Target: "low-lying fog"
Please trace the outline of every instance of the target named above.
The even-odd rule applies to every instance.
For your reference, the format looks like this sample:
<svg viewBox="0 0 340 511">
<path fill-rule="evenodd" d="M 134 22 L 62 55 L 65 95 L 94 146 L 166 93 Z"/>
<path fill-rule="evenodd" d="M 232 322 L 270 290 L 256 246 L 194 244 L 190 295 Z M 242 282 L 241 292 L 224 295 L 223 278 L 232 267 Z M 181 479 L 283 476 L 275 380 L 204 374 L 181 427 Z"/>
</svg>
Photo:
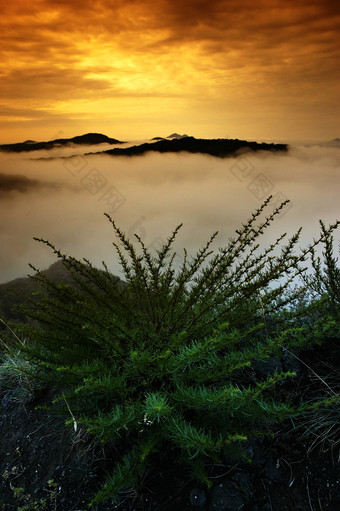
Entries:
<svg viewBox="0 0 340 511">
<path fill-rule="evenodd" d="M 215 230 L 220 230 L 216 246 L 221 246 L 261 203 L 271 193 L 277 202 L 289 198 L 292 205 L 274 223 L 271 229 L 271 238 L 287 231 L 291 236 L 299 226 L 303 226 L 301 246 L 308 244 L 319 233 L 318 218 L 330 223 L 340 217 L 339 204 L 340 176 L 340 148 L 302 147 L 291 148 L 288 154 L 258 153 L 223 159 L 200 155 L 180 154 L 150 154 L 139 157 L 114 157 L 106 155 L 83 156 L 78 152 L 99 149 L 79 147 L 12 155 L 0 152 L 0 283 L 31 273 L 28 262 L 44 270 L 57 259 L 47 247 L 33 240 L 33 236 L 48 239 L 64 252 L 78 258 L 86 257 L 98 266 L 103 259 L 114 272 L 118 272 L 115 254 L 111 243 L 114 238 L 112 228 L 103 213 L 108 211 L 122 229 L 132 237 L 134 232 L 141 236 L 146 245 L 158 249 L 161 241 L 166 239 L 176 225 L 184 222 L 176 246 L 180 251 L 184 246 L 193 251 L 199 248 Z M 72 158 L 59 158 L 72 152 L 78 154 Z M 31 159 L 51 156 L 55 159 Z"/>
</svg>

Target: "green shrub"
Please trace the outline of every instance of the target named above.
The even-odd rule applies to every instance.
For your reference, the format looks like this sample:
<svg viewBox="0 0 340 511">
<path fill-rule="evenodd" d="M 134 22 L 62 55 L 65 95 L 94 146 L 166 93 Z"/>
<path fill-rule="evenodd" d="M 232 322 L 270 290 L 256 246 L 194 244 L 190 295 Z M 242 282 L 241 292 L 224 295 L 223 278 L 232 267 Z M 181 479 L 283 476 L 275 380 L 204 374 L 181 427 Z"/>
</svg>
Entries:
<svg viewBox="0 0 340 511">
<path fill-rule="evenodd" d="M 324 300 L 326 306 L 329 312 L 338 319 L 340 319 L 340 269 L 338 265 L 338 260 L 335 255 L 334 240 L 332 233 L 327 230 L 323 222 L 320 221 L 321 232 L 323 235 L 322 243 L 324 247 L 323 258 L 317 257 L 314 248 L 312 251 L 312 262 L 314 273 L 309 279 L 309 284 L 315 295 Z"/>
<path fill-rule="evenodd" d="M 339 395 L 340 382 L 339 373 L 340 351 L 340 271 L 333 235 L 320 220 L 321 232 L 323 236 L 322 243 L 322 257 L 318 256 L 314 247 L 311 253 L 312 273 L 303 275 L 304 281 L 308 284 L 309 294 L 308 300 L 313 305 L 308 308 L 308 321 L 316 326 L 326 322 L 333 327 L 323 332 L 320 337 L 322 345 L 315 358 L 314 363 L 318 367 L 316 372 L 309 366 L 310 382 L 308 386 L 308 393 L 311 398 L 317 399 L 317 396 L 334 396 Z M 295 422 L 296 432 L 312 441 L 309 448 L 309 452 L 317 447 L 321 447 L 323 453 L 328 449 L 334 449 L 340 442 L 340 410 L 339 403 L 335 401 L 334 405 L 316 411 L 312 410 L 302 416 Z"/>
<path fill-rule="evenodd" d="M 181 266 L 176 269 L 173 245 L 180 225 L 154 256 L 137 235 L 137 249 L 109 216 L 116 238 L 113 243 L 123 271 L 125 283 L 110 273 L 104 264 L 104 270 L 95 269 L 88 260 L 79 261 L 63 254 L 48 241 L 38 240 L 49 246 L 73 274 L 75 285 L 53 283 L 38 269 L 34 277 L 48 292 L 32 299 L 32 307 L 24 312 L 31 321 L 16 328 L 26 340 L 20 352 L 31 363 L 31 372 L 37 377 L 54 385 L 60 393 L 54 404 L 56 409 L 71 416 L 68 422 L 76 428 L 80 424 L 99 439 L 115 447 L 116 458 L 112 473 L 93 500 L 98 501 L 116 497 L 123 488 L 135 486 L 158 457 L 177 458 L 179 463 L 188 465 L 200 479 L 210 484 L 203 465 L 210 459 L 216 460 L 227 457 L 247 460 L 247 441 L 250 437 L 269 434 L 276 422 L 334 404 L 336 396 L 309 403 L 293 403 L 282 401 L 274 394 L 277 384 L 295 375 L 289 371 L 256 378 L 249 369 L 254 361 L 281 355 L 283 350 L 319 341 L 333 325 L 332 321 L 316 320 L 313 325 L 301 322 L 294 312 L 294 305 L 303 290 L 286 293 L 295 279 L 305 271 L 304 264 L 316 245 L 338 226 L 330 226 L 313 245 L 295 254 L 300 231 L 283 245 L 284 234 L 264 249 L 259 247 L 259 239 L 284 207 L 284 203 L 263 218 L 270 203 L 269 198 L 218 252 L 210 249 L 217 233 L 191 258 L 185 250 Z"/>
</svg>

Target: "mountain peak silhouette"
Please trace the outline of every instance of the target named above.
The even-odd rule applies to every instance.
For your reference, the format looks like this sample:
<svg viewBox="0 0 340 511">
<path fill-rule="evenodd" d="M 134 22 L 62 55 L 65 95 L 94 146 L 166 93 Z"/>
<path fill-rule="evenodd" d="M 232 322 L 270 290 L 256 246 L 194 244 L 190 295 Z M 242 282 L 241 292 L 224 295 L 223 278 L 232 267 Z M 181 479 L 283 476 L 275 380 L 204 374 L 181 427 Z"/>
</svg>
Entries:
<svg viewBox="0 0 340 511">
<path fill-rule="evenodd" d="M 12 152 L 16 153 L 47 149 L 52 149 L 56 147 L 66 146 L 71 144 L 80 145 L 96 145 L 104 143 L 114 145 L 124 143 L 120 141 L 99 133 L 86 133 L 86 134 L 69 138 L 64 138 L 43 142 L 38 142 L 31 140 L 26 140 L 25 142 L 0 145 L 0 151 Z"/>
<path fill-rule="evenodd" d="M 174 133 L 166 137 L 168 139 L 180 139 L 189 137 L 188 135 L 184 134 L 183 135 L 176 133 Z"/>
</svg>

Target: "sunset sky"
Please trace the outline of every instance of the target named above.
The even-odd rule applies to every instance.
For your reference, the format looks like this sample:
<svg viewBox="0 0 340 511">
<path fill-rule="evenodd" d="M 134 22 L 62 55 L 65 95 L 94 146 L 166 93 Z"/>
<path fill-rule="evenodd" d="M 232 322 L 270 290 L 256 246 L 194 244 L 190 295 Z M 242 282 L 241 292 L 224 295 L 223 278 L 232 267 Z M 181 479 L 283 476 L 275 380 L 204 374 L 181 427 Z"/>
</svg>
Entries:
<svg viewBox="0 0 340 511">
<path fill-rule="evenodd" d="M 219 137 L 294 141 L 325 140 L 340 136 L 340 0 L 257 0 L 157 0 L 0 0 L 0 144 L 30 139 L 43 140 L 73 136 L 88 132 L 100 132 L 122 140 L 166 136 L 175 131 L 199 137 L 214 138 Z"/>
</svg>

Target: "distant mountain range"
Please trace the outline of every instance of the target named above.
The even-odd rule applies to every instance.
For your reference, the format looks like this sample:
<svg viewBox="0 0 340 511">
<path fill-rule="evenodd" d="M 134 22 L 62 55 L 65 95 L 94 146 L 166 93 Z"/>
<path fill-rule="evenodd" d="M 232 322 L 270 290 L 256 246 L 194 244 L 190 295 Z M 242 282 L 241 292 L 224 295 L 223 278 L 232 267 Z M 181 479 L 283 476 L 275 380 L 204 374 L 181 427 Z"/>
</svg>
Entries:
<svg viewBox="0 0 340 511">
<path fill-rule="evenodd" d="M 184 134 L 173 133 L 165 138 L 159 136 L 153 137 L 149 142 L 138 144 L 128 147 L 111 149 L 88 154 L 95 154 L 104 153 L 112 155 L 123 155 L 127 156 L 140 155 L 149 152 L 157 152 L 161 153 L 186 151 L 184 152 L 206 154 L 222 158 L 236 153 L 242 149 L 247 149 L 250 151 L 288 151 L 288 144 L 264 143 L 235 139 L 200 139 Z M 0 145 L 0 151 L 15 153 L 27 152 L 50 149 L 66 146 L 68 147 L 85 145 L 92 146 L 103 144 L 117 145 L 127 143 L 99 133 L 89 133 L 71 138 L 57 139 L 45 142 L 39 142 L 32 140 L 27 140 L 21 143 L 7 144 Z M 333 140 L 316 144 L 321 147 L 333 147 L 340 148 L 340 138 L 334 138 Z"/>
<path fill-rule="evenodd" d="M 20 143 L 8 144 L 0 145 L 0 151 L 19 153 L 22 152 L 28 152 L 46 149 L 52 149 L 58 147 L 73 145 L 96 145 L 105 143 L 113 145 L 118 144 L 122 144 L 123 142 L 109 137 L 105 135 L 96 133 L 89 133 L 82 135 L 67 139 L 57 139 L 45 142 L 38 142 L 30 140 Z"/>
<path fill-rule="evenodd" d="M 285 144 L 264 143 L 250 142 L 244 140 L 232 139 L 199 139 L 187 136 L 174 136 L 170 139 L 162 139 L 155 142 L 147 143 L 124 148 L 116 148 L 104 151 L 103 153 L 115 156 L 122 155 L 129 156 L 142 155 L 148 152 L 171 153 L 183 152 L 205 154 L 221 158 L 231 155 L 242 149 L 247 149 L 251 151 L 287 151 L 289 145 Z"/>
<path fill-rule="evenodd" d="M 185 134 L 181 135 L 177 133 L 174 133 L 170 135 L 164 138 L 165 137 L 155 137 L 150 140 L 158 140 L 175 139 L 179 139 L 186 138 L 189 136 Z"/>
<path fill-rule="evenodd" d="M 285 144 L 263 143 L 249 142 L 245 140 L 233 139 L 200 139 L 184 134 L 174 133 L 165 138 L 161 137 L 155 137 L 149 142 L 122 148 L 115 148 L 103 151 L 92 152 L 86 154 L 108 154 L 113 156 L 122 155 L 127 156 L 142 155 L 148 152 L 171 153 L 184 151 L 191 153 L 206 154 L 217 157 L 223 158 L 244 149 L 251 151 L 287 151 L 289 145 Z M 65 146 L 80 145 L 99 145 L 104 143 L 114 145 L 125 143 L 102 134 L 94 133 L 89 133 L 84 135 L 75 137 L 68 139 L 58 139 L 47 142 L 38 142 L 31 140 L 27 140 L 21 143 L 0 145 L 0 150 L 15 153 L 28 152 Z"/>
</svg>

